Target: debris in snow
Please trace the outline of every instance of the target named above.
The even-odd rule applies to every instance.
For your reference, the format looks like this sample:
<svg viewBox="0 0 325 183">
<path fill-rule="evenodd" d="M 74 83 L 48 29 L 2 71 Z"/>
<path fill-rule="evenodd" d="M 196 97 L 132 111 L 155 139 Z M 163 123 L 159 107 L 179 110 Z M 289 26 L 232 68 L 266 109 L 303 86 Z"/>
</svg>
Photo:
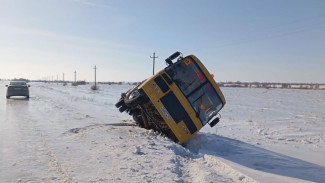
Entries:
<svg viewBox="0 0 325 183">
<path fill-rule="evenodd" d="M 141 148 L 139 147 L 135 147 L 135 152 L 134 153 L 138 155 L 145 155 L 143 154 L 145 153 L 141 152 Z"/>
<path fill-rule="evenodd" d="M 79 133 L 80 129 L 81 128 L 72 128 L 74 129 L 70 129 L 69 132 L 74 133 Z"/>
<path fill-rule="evenodd" d="M 245 180 L 245 176 L 243 175 L 241 176 L 240 177 L 239 175 L 238 180 L 243 181 L 244 178 Z"/>
</svg>

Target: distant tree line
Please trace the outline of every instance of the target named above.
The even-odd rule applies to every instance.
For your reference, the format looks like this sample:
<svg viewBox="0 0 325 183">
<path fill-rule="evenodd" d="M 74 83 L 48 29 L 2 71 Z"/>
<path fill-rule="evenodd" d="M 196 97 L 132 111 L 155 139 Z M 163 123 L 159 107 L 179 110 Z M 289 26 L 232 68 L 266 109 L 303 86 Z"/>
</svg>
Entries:
<svg viewBox="0 0 325 183">
<path fill-rule="evenodd" d="M 220 82 L 218 83 L 220 87 L 236 87 L 255 88 L 276 88 L 295 89 L 310 89 L 321 90 L 325 90 L 325 85 L 323 82 L 322 84 L 318 83 L 287 83 L 269 82 L 243 82 L 238 81 L 234 82 Z"/>
<path fill-rule="evenodd" d="M 126 82 L 122 81 L 124 82 L 120 81 L 118 82 L 97 82 L 100 84 L 117 85 L 121 85 L 123 84 L 132 85 L 137 85 L 141 82 Z"/>
<path fill-rule="evenodd" d="M 0 79 L 0 82 L 2 80 L 6 81 L 4 80 L 11 81 L 21 81 L 30 82 L 30 80 L 29 79 L 21 78 L 15 78 L 11 79 Z"/>
<path fill-rule="evenodd" d="M 77 82 L 72 82 L 71 85 L 73 86 L 84 85 L 89 84 L 85 81 L 75 81 Z"/>
</svg>

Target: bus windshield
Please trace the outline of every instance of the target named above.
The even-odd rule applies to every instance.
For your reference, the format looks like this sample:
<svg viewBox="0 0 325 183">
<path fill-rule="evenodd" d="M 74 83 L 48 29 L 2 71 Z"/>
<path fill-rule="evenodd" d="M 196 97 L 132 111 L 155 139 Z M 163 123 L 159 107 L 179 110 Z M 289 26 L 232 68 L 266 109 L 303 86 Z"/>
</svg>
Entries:
<svg viewBox="0 0 325 183">
<path fill-rule="evenodd" d="M 191 104 L 197 115 L 200 119 L 203 125 L 204 125 L 214 117 L 222 107 L 222 103 L 219 96 L 212 86 L 208 81 L 206 77 L 201 70 L 194 61 L 190 60 L 192 59 L 188 57 L 181 61 L 177 62 L 169 67 L 166 68 L 166 72 L 169 74 Z"/>
</svg>

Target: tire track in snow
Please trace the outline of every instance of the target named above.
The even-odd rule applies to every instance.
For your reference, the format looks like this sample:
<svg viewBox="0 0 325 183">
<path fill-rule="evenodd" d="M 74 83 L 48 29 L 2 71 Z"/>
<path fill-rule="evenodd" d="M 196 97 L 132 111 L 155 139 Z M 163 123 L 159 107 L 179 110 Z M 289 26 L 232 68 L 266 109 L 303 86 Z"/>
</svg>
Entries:
<svg viewBox="0 0 325 183">
<path fill-rule="evenodd" d="M 40 130 L 35 128 L 35 130 L 40 138 L 42 143 L 42 147 L 45 148 L 45 154 L 46 154 L 48 158 L 49 170 L 50 172 L 54 172 L 59 177 L 53 177 L 53 174 L 48 175 L 48 181 L 52 181 L 63 180 L 63 182 L 77 182 L 73 180 L 69 174 L 59 161 L 59 160 L 54 152 L 48 144 L 43 134 Z"/>
<path fill-rule="evenodd" d="M 32 149 L 34 152 L 35 156 L 41 160 L 42 157 L 45 156 L 47 160 L 48 168 L 46 174 L 47 172 L 47 181 L 60 182 L 75 182 L 71 177 L 64 167 L 63 167 L 58 158 L 46 139 L 43 130 L 39 127 L 40 123 L 45 121 L 43 117 L 41 120 L 39 114 L 47 114 L 51 113 L 53 107 L 57 107 L 56 106 L 46 105 L 46 102 L 48 105 L 48 101 L 44 100 L 42 97 L 38 97 L 36 100 L 30 99 L 31 105 L 33 112 L 28 114 L 28 120 L 33 122 L 31 123 L 34 126 L 31 128 L 39 139 L 34 139 L 32 140 L 35 141 L 35 142 L 39 140 L 40 144 L 41 145 L 38 145 Z M 38 107 L 42 105 L 42 108 Z"/>
</svg>

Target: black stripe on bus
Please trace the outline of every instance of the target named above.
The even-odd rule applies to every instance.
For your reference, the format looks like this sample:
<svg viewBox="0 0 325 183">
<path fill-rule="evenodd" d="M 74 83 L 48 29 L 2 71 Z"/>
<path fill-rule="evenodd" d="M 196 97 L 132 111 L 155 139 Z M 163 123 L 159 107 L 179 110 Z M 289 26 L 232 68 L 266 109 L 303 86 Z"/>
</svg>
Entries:
<svg viewBox="0 0 325 183">
<path fill-rule="evenodd" d="M 161 89 L 163 92 L 164 93 L 169 90 L 169 86 L 167 84 L 163 79 L 161 76 L 159 76 L 154 79 L 154 80 Z"/>
<path fill-rule="evenodd" d="M 183 120 L 187 127 L 191 133 L 192 134 L 196 132 L 197 130 L 197 129 L 194 123 L 191 119 L 186 111 L 173 92 L 170 92 L 160 99 L 166 109 L 172 117 L 177 124 Z"/>
</svg>

